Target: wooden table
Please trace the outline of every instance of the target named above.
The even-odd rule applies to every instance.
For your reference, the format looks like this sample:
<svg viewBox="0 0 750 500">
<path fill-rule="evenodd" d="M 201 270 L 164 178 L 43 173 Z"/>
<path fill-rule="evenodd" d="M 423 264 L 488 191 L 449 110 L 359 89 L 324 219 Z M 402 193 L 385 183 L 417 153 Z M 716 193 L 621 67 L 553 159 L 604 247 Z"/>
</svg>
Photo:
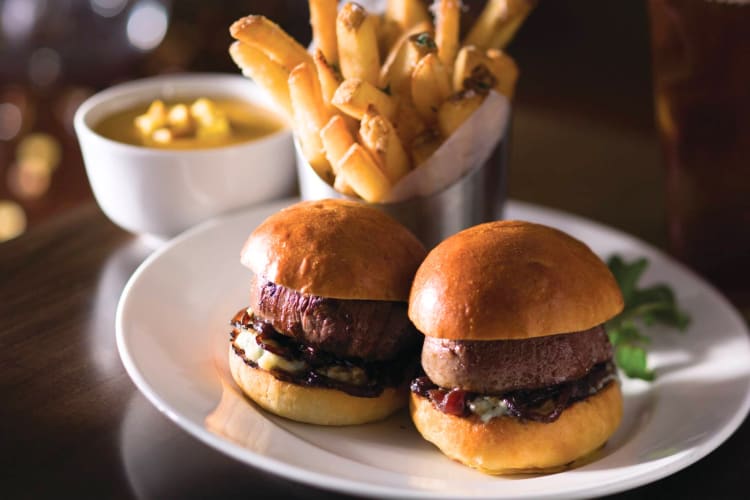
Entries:
<svg viewBox="0 0 750 500">
<path fill-rule="evenodd" d="M 214 451 L 185 433 L 147 402 L 126 375 L 115 348 L 114 318 L 117 301 L 128 277 L 150 252 L 138 239 L 112 225 L 91 201 L 45 223 L 16 240 L 0 245 L 0 492 L 2 498 L 29 497 L 159 498 L 246 497 L 328 498 L 332 495 L 257 471 Z M 652 128 L 647 43 L 628 26 L 646 29 L 642 10 L 626 24 L 611 24 L 620 43 L 607 48 L 613 61 L 599 61 L 598 71 L 581 69 L 597 63 L 600 53 L 589 46 L 593 35 L 607 42 L 605 26 L 582 40 L 572 36 L 579 31 L 551 7 L 529 23 L 529 38 L 519 40 L 517 55 L 524 72 L 514 116 L 510 187 L 512 197 L 574 212 L 625 230 L 657 246 L 664 247 L 663 182 L 658 148 Z M 651 485 L 623 494 L 619 498 L 722 498 L 743 496 L 750 463 L 750 423 L 745 422 L 738 432 L 712 454 L 687 469 Z M 537 35 L 551 26 L 568 26 L 565 43 L 534 42 L 534 22 Z M 590 1 L 582 3 L 609 21 L 634 2 L 620 2 L 607 18 L 607 8 Z M 575 64 L 566 67 L 566 51 L 577 54 Z"/>
</svg>

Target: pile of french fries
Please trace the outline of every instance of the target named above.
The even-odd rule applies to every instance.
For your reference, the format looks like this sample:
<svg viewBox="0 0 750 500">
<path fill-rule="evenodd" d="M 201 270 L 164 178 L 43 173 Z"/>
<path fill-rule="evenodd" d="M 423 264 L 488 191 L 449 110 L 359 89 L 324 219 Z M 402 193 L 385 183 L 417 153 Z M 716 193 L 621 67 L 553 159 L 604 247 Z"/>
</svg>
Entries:
<svg viewBox="0 0 750 500">
<path fill-rule="evenodd" d="M 413 169 L 418 167 L 479 107 L 491 89 L 511 98 L 518 75 L 517 65 L 503 50 L 534 6 L 537 0 L 489 0 L 468 34 L 461 40 L 459 30 L 462 5 L 460 0 L 436 0 L 430 10 L 421 0 L 388 0 L 383 14 L 370 13 L 356 3 L 345 3 L 339 10 L 337 0 L 309 0 L 314 49 L 309 52 L 273 22 L 262 16 L 247 16 L 235 22 L 229 30 L 234 39 L 229 52 L 243 73 L 267 91 L 292 122 L 302 151 L 319 176 L 340 192 L 370 202 L 378 202 L 386 198 L 392 186 Z"/>
</svg>

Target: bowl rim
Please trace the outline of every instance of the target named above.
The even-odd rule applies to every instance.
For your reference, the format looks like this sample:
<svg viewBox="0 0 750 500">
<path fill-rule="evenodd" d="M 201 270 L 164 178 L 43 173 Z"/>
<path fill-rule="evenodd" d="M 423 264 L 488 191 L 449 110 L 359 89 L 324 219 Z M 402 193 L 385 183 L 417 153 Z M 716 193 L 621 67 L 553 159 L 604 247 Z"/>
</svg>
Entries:
<svg viewBox="0 0 750 500">
<path fill-rule="evenodd" d="M 256 147 L 288 137 L 292 135 L 291 127 L 286 118 L 274 109 L 269 97 L 264 95 L 262 90 L 255 82 L 244 76 L 230 73 L 192 72 L 184 72 L 152 76 L 124 82 L 108 87 L 88 97 L 75 111 L 73 123 L 80 144 L 85 136 L 104 143 L 109 147 L 118 148 L 131 154 L 165 156 L 196 156 L 211 155 L 221 151 Z M 256 92 L 260 98 L 247 100 L 263 108 L 277 117 L 282 125 L 280 129 L 257 139 L 222 146 L 188 149 L 165 149 L 129 144 L 105 137 L 92 128 L 87 121 L 89 114 L 114 99 L 119 99 L 151 89 L 158 89 L 165 84 L 206 86 L 209 95 L 219 81 L 227 81 L 231 83 L 247 85 Z"/>
</svg>

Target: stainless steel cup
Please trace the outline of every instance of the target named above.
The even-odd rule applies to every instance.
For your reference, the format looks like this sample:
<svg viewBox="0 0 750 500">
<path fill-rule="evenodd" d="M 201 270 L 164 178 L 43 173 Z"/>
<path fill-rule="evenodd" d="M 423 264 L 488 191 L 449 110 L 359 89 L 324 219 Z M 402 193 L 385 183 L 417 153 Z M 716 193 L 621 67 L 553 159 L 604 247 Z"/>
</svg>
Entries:
<svg viewBox="0 0 750 500">
<path fill-rule="evenodd" d="M 501 218 L 506 197 L 506 170 L 508 154 L 508 133 L 497 145 L 487 161 L 476 167 L 472 168 L 455 182 L 446 188 L 429 196 L 417 197 L 402 202 L 369 204 L 389 214 L 408 228 L 430 249 L 452 234 L 472 226 Z M 332 198 L 353 199 L 338 192 L 320 178 L 301 153 L 299 146 L 295 144 L 297 152 L 297 170 L 302 200 Z"/>
</svg>

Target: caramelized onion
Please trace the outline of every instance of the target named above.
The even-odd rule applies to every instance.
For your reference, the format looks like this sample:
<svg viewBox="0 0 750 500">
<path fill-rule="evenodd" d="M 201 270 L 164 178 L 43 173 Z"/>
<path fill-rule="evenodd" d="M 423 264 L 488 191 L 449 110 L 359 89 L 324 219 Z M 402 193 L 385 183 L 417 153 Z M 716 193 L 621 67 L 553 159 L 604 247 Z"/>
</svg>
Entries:
<svg viewBox="0 0 750 500">
<path fill-rule="evenodd" d="M 583 378 L 540 389 L 511 391 L 503 394 L 496 395 L 506 406 L 508 415 L 526 420 L 549 423 L 555 421 L 567 407 L 601 390 L 616 379 L 616 368 L 610 360 L 594 366 Z M 410 386 L 411 391 L 423 397 L 429 398 L 437 409 L 445 413 L 458 416 L 470 416 L 469 404 L 474 398 L 489 395 L 469 392 L 455 388 L 448 390 L 437 386 L 425 375 L 413 380 Z"/>
</svg>

